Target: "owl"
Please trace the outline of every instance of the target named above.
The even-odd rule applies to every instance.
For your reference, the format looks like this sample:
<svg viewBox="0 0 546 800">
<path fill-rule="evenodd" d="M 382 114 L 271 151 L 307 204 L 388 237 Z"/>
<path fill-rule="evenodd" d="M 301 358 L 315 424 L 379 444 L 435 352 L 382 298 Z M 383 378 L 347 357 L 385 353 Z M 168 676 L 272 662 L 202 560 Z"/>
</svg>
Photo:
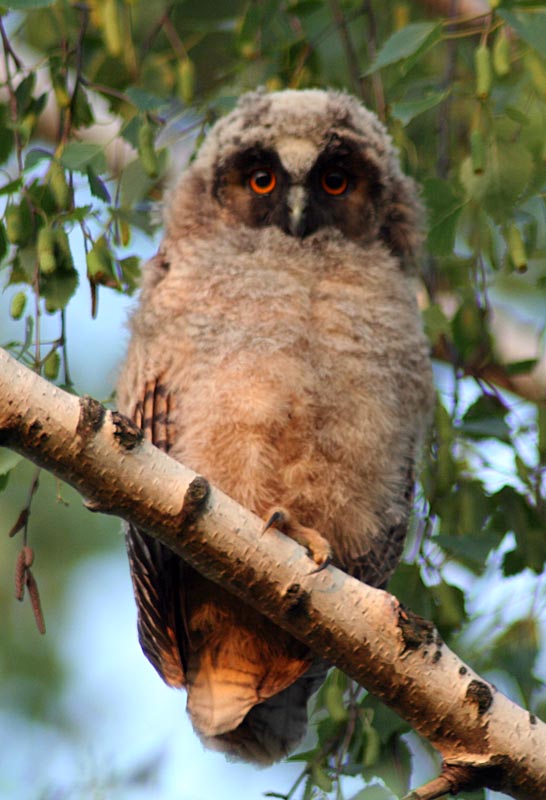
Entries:
<svg viewBox="0 0 546 800">
<path fill-rule="evenodd" d="M 213 126 L 190 167 L 182 175 L 166 202 L 164 237 L 157 255 L 145 266 L 139 304 L 131 320 L 131 338 L 118 389 L 119 407 L 141 427 L 149 440 L 252 511 L 307 546 L 318 567 L 330 562 L 356 578 L 382 588 L 400 559 L 412 501 L 415 466 L 432 405 L 431 366 L 410 276 L 422 239 L 422 211 L 414 182 L 402 173 L 393 143 L 376 116 L 348 94 L 318 90 L 288 90 L 271 93 L 260 91 L 243 94 L 234 110 Z M 200 575 L 187 563 L 144 533 L 129 526 L 126 539 L 138 614 L 139 639 L 145 654 L 168 685 L 187 689 L 187 707 L 194 729 L 206 745 L 243 760 L 269 765 L 294 749 L 306 731 L 308 699 L 324 679 L 326 665 L 304 646 L 256 611 Z"/>
</svg>

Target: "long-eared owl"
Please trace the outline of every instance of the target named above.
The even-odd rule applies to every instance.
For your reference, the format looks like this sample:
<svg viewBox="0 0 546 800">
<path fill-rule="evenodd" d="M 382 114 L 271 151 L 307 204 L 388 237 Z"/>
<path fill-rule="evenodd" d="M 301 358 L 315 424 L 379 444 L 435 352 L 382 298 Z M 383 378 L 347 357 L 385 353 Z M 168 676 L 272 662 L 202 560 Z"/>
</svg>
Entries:
<svg viewBox="0 0 546 800">
<path fill-rule="evenodd" d="M 132 318 L 129 351 L 119 384 L 119 408 L 132 417 L 154 444 L 199 473 L 237 501 L 306 545 L 319 566 L 327 560 L 367 583 L 383 587 L 400 559 L 413 495 L 414 468 L 432 406 L 431 369 L 410 273 L 422 242 L 422 211 L 415 186 L 402 172 L 390 138 L 376 116 L 347 94 L 317 90 L 289 90 L 269 94 L 261 91 L 244 94 L 233 111 L 213 126 L 190 167 L 184 172 L 166 202 L 164 237 L 157 255 L 145 266 L 139 305 Z M 323 679 L 325 666 L 308 649 L 254 610 L 203 577 L 156 541 L 130 526 L 127 543 L 138 614 L 139 639 L 146 655 L 167 684 L 188 689 L 187 706 L 194 728 L 207 745 L 247 760 L 268 764 L 294 749 L 306 729 L 308 698 Z"/>
</svg>

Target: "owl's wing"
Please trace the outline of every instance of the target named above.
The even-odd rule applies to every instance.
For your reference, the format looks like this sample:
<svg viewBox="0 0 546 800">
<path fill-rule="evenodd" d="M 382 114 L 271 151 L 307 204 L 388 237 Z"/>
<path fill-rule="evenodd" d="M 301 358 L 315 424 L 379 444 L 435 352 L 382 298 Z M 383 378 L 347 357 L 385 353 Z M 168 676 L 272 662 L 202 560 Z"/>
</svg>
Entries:
<svg viewBox="0 0 546 800">
<path fill-rule="evenodd" d="M 379 588 L 384 588 L 398 565 L 403 551 L 413 501 L 415 485 L 415 458 L 409 455 L 403 483 L 403 497 L 401 514 L 396 522 L 386 524 L 378 537 L 374 538 L 372 548 L 367 552 L 351 560 L 343 563 L 342 568 L 352 576 L 372 586 Z"/>
<path fill-rule="evenodd" d="M 159 542 L 130 524 L 126 531 L 126 542 L 133 586 L 138 612 L 138 626 L 139 640 L 144 653 L 166 683 L 177 688 L 185 684 L 185 668 L 183 654 L 186 635 L 182 613 L 183 603 L 183 587 L 182 572 L 185 566 L 179 557 Z M 132 414 L 133 421 L 143 430 L 145 437 L 161 450 L 168 452 L 171 441 L 171 425 L 169 416 L 171 399 L 165 385 L 157 380 L 146 383 Z"/>
</svg>

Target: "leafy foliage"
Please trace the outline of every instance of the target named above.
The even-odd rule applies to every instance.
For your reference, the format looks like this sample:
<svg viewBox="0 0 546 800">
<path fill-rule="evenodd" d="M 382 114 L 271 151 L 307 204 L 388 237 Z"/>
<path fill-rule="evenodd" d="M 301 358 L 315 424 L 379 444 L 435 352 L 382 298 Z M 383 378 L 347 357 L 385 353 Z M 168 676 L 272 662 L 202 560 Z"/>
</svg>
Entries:
<svg viewBox="0 0 546 800">
<path fill-rule="evenodd" d="M 0 229 L 0 264 L 10 317 L 19 321 L 20 337 L 6 345 L 37 371 L 71 389 L 65 314 L 80 281 L 88 281 L 94 315 L 100 291 L 133 292 L 138 282 L 139 258 L 132 246 L 136 230 L 151 236 L 155 229 L 149 211 L 162 195 L 171 150 L 186 159 L 210 122 L 230 107 L 242 90 L 262 84 L 271 89 L 327 85 L 358 93 L 386 122 L 408 170 L 422 183 L 429 223 L 422 291 L 425 325 L 438 366 L 439 399 L 408 556 L 390 586 L 405 604 L 434 621 L 448 643 L 454 642 L 480 669 L 509 671 L 517 692 L 531 710 L 544 712 L 546 702 L 535 671 L 543 634 L 536 620 L 544 607 L 544 588 L 532 576 L 543 574 L 546 557 L 546 405 L 536 369 L 546 304 L 533 316 L 526 309 L 546 288 L 546 60 L 546 5 L 491 1 L 491 14 L 473 19 L 448 18 L 405 0 L 383 5 L 353 0 L 237 0 L 170 1 L 94 0 L 71 4 L 46 0 L 10 0 L 0 18 L 4 54 L 0 100 L 0 200 L 5 208 Z M 381 800 L 406 793 L 410 784 L 412 757 L 405 723 L 334 671 L 318 695 L 314 715 L 315 743 L 297 758 L 303 771 L 290 793 L 271 797 L 343 797 L 344 778 L 362 778 L 353 800 Z M 508 581 L 525 575 L 533 591 L 533 604 L 518 615 L 495 619 L 479 647 L 468 643 L 481 612 L 469 589 L 476 580 L 485 588 L 501 571 Z M 510 319 L 527 316 L 536 344 L 512 356 Z M 45 314 L 58 316 L 60 335 L 54 342 L 40 340 L 40 318 Z M 13 462 L 0 453 L 0 489 L 5 488 Z"/>
</svg>

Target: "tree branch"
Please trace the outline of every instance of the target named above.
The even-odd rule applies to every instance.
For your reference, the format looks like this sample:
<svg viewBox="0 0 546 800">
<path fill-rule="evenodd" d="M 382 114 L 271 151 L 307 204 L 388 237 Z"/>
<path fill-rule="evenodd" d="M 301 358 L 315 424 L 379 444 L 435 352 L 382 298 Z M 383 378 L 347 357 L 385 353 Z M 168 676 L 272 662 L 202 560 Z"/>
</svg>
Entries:
<svg viewBox="0 0 546 800">
<path fill-rule="evenodd" d="M 403 608 L 393 596 L 365 585 L 332 567 L 312 575 L 313 564 L 299 545 L 273 530 L 261 536 L 262 522 L 214 487 L 207 493 L 205 481 L 143 440 L 140 431 L 122 415 L 107 410 L 96 401 L 67 394 L 17 363 L 0 349 L 0 445 L 12 448 L 69 483 L 90 500 L 92 508 L 118 515 L 149 532 L 207 576 L 259 610 L 389 704 L 440 751 L 444 760 L 443 779 L 448 778 L 451 792 L 485 786 L 505 792 L 520 800 L 535 800 L 546 795 L 546 725 L 509 700 L 459 660 L 441 640 L 433 625 Z"/>
</svg>

